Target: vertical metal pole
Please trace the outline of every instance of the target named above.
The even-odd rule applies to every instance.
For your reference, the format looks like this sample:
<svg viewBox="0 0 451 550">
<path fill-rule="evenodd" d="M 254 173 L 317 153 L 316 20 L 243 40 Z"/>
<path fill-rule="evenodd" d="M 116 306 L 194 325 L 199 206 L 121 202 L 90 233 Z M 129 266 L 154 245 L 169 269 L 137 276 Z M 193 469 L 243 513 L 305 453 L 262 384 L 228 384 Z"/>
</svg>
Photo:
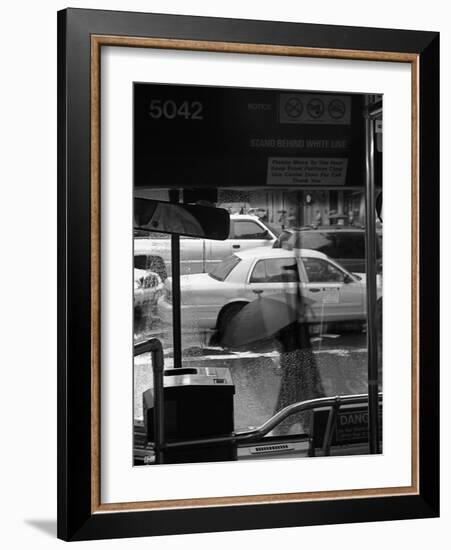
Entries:
<svg viewBox="0 0 451 550">
<path fill-rule="evenodd" d="M 366 180 L 365 209 L 366 221 L 365 226 L 366 260 L 366 289 L 367 325 L 368 373 L 368 415 L 369 437 L 369 450 L 371 454 L 379 453 L 378 391 L 377 322 L 376 313 L 377 299 L 376 259 L 375 200 L 374 163 L 374 123 L 367 106 L 365 110 L 366 160 Z"/>
<path fill-rule="evenodd" d="M 174 367 L 179 369 L 182 365 L 182 354 L 181 331 L 181 299 L 180 276 L 180 237 L 177 235 L 171 235 L 171 261 L 172 283 L 172 310 L 173 332 L 173 353 Z M 179 190 L 170 190 L 170 201 L 173 203 L 179 203 Z"/>
<path fill-rule="evenodd" d="M 206 273 L 206 239 L 203 239 L 202 242 L 202 273 Z"/>
<path fill-rule="evenodd" d="M 164 432 L 164 374 L 164 363 L 161 342 L 158 347 L 152 351 L 153 374 L 154 396 L 154 429 L 155 461 L 158 465 L 164 463 L 164 453 L 163 449 L 165 433 Z"/>
<path fill-rule="evenodd" d="M 173 332 L 173 349 L 174 367 L 177 368 L 182 366 L 182 362 L 181 358 L 182 354 L 181 331 L 181 297 L 180 274 L 180 237 L 177 235 L 172 235 L 171 240 L 172 250 L 171 254 L 172 268 L 172 310 Z"/>
</svg>

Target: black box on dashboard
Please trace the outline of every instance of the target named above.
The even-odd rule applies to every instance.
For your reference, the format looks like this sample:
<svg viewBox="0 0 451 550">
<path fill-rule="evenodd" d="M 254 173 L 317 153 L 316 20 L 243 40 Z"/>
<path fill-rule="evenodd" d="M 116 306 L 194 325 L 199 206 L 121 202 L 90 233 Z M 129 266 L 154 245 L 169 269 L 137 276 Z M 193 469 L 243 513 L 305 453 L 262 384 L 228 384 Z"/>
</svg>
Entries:
<svg viewBox="0 0 451 550">
<path fill-rule="evenodd" d="M 235 388 L 228 368 L 197 367 L 189 367 L 166 370 L 164 374 L 164 422 L 166 442 L 225 436 L 234 434 L 234 398 Z M 177 463 L 236 460 L 237 454 L 236 445 L 231 443 L 221 443 L 182 448 L 166 449 L 164 453 L 164 463 Z M 154 391 L 152 387 L 143 393 L 143 410 L 145 431 L 148 443 L 154 440 Z"/>
</svg>

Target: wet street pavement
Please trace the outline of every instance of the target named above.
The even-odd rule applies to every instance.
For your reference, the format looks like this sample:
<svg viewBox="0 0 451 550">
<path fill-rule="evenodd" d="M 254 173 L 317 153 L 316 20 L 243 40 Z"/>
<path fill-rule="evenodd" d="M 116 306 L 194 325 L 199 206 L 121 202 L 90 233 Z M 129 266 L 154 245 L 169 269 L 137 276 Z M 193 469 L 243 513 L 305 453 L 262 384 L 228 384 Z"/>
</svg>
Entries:
<svg viewBox="0 0 451 550">
<path fill-rule="evenodd" d="M 241 430 L 259 426 L 276 412 L 283 371 L 280 364 L 281 354 L 271 342 L 255 347 L 250 351 L 243 352 L 224 350 L 217 346 L 208 346 L 213 333 L 202 333 L 194 328 L 190 331 L 184 331 L 182 343 L 183 353 L 183 366 L 226 367 L 230 369 L 235 387 L 235 430 Z M 367 393 L 367 367 L 366 334 L 362 332 L 329 333 L 312 336 L 311 343 L 313 355 L 323 392 L 327 396 Z M 159 322 L 142 319 L 135 323 L 135 341 L 141 341 L 150 337 L 157 337 L 163 342 L 165 368 L 172 368 L 173 362 L 172 328 L 168 327 L 164 331 Z M 152 385 L 152 374 L 149 353 L 135 358 L 134 369 L 134 414 L 136 420 L 142 420 L 142 393 Z M 301 427 L 293 418 L 284 432 L 295 433 L 301 431 Z"/>
</svg>

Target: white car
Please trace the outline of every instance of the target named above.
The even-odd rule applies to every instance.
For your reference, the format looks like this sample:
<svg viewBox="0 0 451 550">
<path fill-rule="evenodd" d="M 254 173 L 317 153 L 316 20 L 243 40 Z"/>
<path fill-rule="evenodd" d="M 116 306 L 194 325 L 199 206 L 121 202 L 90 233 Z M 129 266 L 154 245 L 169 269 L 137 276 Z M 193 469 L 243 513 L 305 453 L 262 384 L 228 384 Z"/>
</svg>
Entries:
<svg viewBox="0 0 451 550">
<path fill-rule="evenodd" d="M 154 310 L 158 300 L 161 296 L 164 288 L 163 281 L 157 273 L 147 270 L 134 268 L 134 309 L 135 315 L 139 315 L 147 311 L 151 313 Z"/>
<path fill-rule="evenodd" d="M 235 252 L 258 247 L 272 247 L 280 233 L 277 229 L 253 215 L 247 215 L 231 214 L 230 219 L 230 230 L 229 237 L 224 241 L 181 236 L 180 241 L 180 266 L 182 274 L 204 273 L 209 271 L 226 257 Z M 149 268 L 158 273 L 164 281 L 171 268 L 171 237 L 167 234 L 150 232 L 147 238 L 134 238 L 134 260 L 136 268 Z"/>
<path fill-rule="evenodd" d="M 220 334 L 233 316 L 246 304 L 256 299 L 258 295 L 268 297 L 300 292 L 308 304 L 304 319 L 310 323 L 353 321 L 366 321 L 365 278 L 349 272 L 324 254 L 316 251 L 303 249 L 292 250 L 259 248 L 236 253 L 226 258 L 209 273 L 185 275 L 181 277 L 181 310 L 182 324 L 199 329 L 218 329 Z M 170 323 L 172 319 L 171 278 L 165 281 L 165 292 L 158 302 L 158 310 L 161 321 Z M 378 279 L 378 299 L 382 297 L 381 280 Z"/>
</svg>

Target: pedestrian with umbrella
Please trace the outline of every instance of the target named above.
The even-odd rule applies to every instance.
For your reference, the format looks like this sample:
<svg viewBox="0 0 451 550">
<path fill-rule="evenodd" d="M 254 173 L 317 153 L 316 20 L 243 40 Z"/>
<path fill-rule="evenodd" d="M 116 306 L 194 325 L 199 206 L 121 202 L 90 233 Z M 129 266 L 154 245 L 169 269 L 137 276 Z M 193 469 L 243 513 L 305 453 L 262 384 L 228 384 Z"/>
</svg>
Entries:
<svg viewBox="0 0 451 550">
<path fill-rule="evenodd" d="M 307 309 L 314 300 L 303 297 L 298 286 L 296 294 L 288 293 L 273 294 L 269 297 L 263 297 L 259 294 L 256 299 L 242 308 L 231 321 L 225 330 L 222 339 L 222 346 L 230 348 L 240 349 L 254 347 L 259 342 L 272 339 L 277 342 L 280 353 L 280 365 L 282 372 L 281 383 L 275 412 L 292 403 L 325 396 L 315 357 L 311 345 L 308 325 L 305 319 Z M 306 429 L 309 419 L 309 413 L 300 413 L 296 418 Z M 293 418 L 279 426 L 278 433 L 288 432 L 293 424 Z"/>
</svg>

